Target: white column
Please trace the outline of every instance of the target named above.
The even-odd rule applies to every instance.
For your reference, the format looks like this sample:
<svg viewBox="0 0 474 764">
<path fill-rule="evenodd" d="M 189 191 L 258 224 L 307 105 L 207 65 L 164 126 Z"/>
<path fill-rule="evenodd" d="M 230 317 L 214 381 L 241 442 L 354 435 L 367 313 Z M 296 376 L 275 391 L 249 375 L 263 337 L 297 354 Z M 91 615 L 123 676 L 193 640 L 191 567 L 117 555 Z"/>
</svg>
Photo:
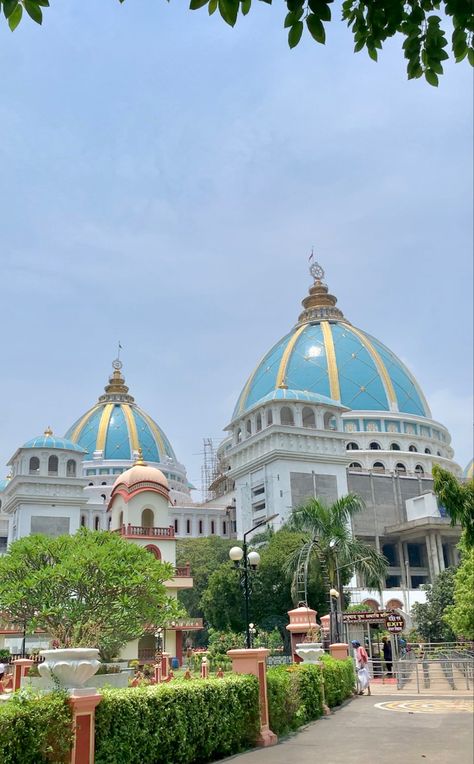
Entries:
<svg viewBox="0 0 474 764">
<path fill-rule="evenodd" d="M 444 571 L 445 569 L 444 556 L 443 551 L 441 534 L 439 532 L 437 533 L 436 533 L 434 538 L 436 540 L 438 556 L 440 571 Z"/>
</svg>

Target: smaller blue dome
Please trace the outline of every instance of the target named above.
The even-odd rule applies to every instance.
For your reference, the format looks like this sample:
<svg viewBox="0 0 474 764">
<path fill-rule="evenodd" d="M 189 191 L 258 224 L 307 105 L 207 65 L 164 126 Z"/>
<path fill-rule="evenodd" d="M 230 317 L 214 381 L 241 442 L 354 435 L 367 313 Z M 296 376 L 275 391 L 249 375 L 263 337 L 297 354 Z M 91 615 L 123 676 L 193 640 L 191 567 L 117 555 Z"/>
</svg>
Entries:
<svg viewBox="0 0 474 764">
<path fill-rule="evenodd" d="M 469 463 L 466 466 L 463 472 L 463 477 L 464 477 L 469 480 L 474 479 L 474 459 L 471 459 Z"/>
<path fill-rule="evenodd" d="M 0 480 L 0 492 L 2 492 L 7 486 L 10 481 L 6 478 Z"/>
<path fill-rule="evenodd" d="M 281 400 L 305 402 L 316 404 L 321 404 L 333 406 L 340 408 L 344 408 L 340 401 L 334 400 L 324 395 L 317 393 L 313 393 L 306 390 L 301 390 L 278 388 L 264 396 L 253 404 L 252 408 L 274 400 Z"/>
<path fill-rule="evenodd" d="M 47 430 L 47 432 L 28 441 L 21 447 L 26 449 L 41 448 L 67 450 L 82 453 L 82 454 L 87 453 L 81 446 L 67 439 L 55 436 Z"/>
</svg>

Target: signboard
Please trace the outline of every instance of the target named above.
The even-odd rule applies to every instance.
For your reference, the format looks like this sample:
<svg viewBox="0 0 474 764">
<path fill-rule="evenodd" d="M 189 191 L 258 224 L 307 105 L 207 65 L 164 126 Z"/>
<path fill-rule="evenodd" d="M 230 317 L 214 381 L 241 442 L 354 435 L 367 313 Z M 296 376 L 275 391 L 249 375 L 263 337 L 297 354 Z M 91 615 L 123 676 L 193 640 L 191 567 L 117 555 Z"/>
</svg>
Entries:
<svg viewBox="0 0 474 764">
<path fill-rule="evenodd" d="M 398 633 L 402 632 L 405 626 L 405 622 L 403 617 L 397 613 L 393 613 L 387 616 L 385 623 L 387 630 L 391 633 Z"/>
<path fill-rule="evenodd" d="M 343 613 L 343 622 L 348 624 L 353 623 L 364 623 L 368 622 L 377 623 L 377 622 L 384 623 L 389 616 L 393 614 L 393 611 L 383 610 L 385 611 L 377 611 L 357 612 Z"/>
</svg>

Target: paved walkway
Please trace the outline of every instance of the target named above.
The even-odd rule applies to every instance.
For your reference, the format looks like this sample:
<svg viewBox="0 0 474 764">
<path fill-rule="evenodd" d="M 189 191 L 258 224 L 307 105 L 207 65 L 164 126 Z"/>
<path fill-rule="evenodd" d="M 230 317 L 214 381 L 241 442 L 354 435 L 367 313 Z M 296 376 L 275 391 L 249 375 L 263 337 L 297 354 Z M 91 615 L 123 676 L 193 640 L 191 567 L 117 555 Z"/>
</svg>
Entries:
<svg viewBox="0 0 474 764">
<path fill-rule="evenodd" d="M 315 764 L 320 761 L 329 764 L 365 764 L 370 761 L 376 764 L 465 764 L 473 764 L 473 729 L 472 696 L 438 697 L 396 695 L 392 694 L 356 697 L 330 716 L 319 720 L 274 747 L 256 750 L 227 759 L 238 764 Z"/>
</svg>

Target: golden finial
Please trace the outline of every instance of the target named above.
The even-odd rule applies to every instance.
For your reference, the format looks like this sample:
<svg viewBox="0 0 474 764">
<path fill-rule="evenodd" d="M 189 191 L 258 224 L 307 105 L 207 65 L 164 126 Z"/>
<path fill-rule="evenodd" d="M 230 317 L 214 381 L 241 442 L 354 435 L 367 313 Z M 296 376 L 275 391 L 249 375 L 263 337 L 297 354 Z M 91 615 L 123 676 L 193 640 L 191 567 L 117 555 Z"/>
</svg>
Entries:
<svg viewBox="0 0 474 764">
<path fill-rule="evenodd" d="M 53 434 L 53 430 L 52 432 L 51 426 L 48 426 L 46 430 L 44 431 L 44 435 L 48 437 L 51 437 Z"/>
<path fill-rule="evenodd" d="M 140 446 L 137 451 L 137 457 L 135 461 L 133 466 L 147 466 L 147 463 L 144 461 L 143 456 L 142 448 Z"/>
</svg>

